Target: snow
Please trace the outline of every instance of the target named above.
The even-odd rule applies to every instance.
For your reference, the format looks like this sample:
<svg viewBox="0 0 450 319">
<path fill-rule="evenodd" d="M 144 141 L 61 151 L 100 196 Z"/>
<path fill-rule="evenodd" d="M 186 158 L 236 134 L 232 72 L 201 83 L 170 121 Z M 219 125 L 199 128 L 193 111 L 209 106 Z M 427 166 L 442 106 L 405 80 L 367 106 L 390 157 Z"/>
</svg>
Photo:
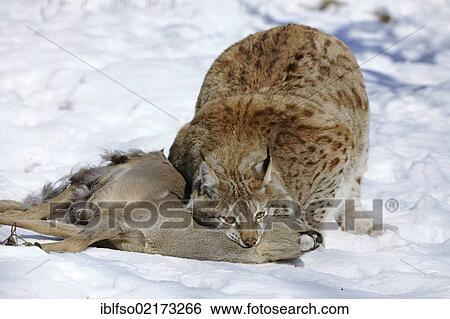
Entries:
<svg viewBox="0 0 450 319">
<path fill-rule="evenodd" d="M 326 247 L 305 255 L 294 263 L 250 265 L 198 261 L 93 248 L 77 254 L 47 254 L 37 248 L 0 246 L 0 297 L 57 297 L 101 298 L 116 297 L 218 298 L 329 297 L 335 298 L 396 297 L 450 297 L 450 145 L 447 139 L 450 135 L 450 23 L 450 2 L 442 0 L 424 1 L 416 0 L 383 1 L 356 0 L 322 11 L 312 9 L 318 1 L 209 1 L 154 0 L 140 1 L 21 1 L 0 2 L 0 155 L 0 198 L 20 200 L 30 192 L 38 190 L 45 181 L 53 181 L 70 172 L 74 167 L 88 163 L 96 164 L 103 149 L 127 149 L 134 147 L 145 150 L 168 149 L 178 129 L 193 117 L 195 100 L 205 73 L 216 56 L 226 47 L 250 33 L 288 22 L 307 24 L 337 36 L 351 46 L 362 67 L 371 106 L 371 143 L 368 170 L 363 181 L 363 196 L 368 210 L 373 198 L 399 200 L 399 211 L 384 214 L 384 221 L 398 228 L 398 232 L 388 231 L 378 237 L 361 236 L 337 231 L 329 231 Z M 29 28 L 39 32 L 177 118 L 172 118 L 33 32 Z M 388 24 L 379 23 L 373 11 L 385 7 L 394 19 Z M 46 238 L 20 229 L 26 240 L 34 241 Z M 375 58 L 371 58 L 422 26 L 420 30 Z M 8 234 L 9 228 L 1 227 L 1 239 Z"/>
</svg>

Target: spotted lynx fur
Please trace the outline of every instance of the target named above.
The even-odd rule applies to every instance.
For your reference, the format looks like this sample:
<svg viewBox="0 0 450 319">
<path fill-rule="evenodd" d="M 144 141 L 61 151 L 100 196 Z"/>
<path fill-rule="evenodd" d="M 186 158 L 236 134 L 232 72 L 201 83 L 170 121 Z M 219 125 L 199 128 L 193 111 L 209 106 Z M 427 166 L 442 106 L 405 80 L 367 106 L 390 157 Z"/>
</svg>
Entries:
<svg viewBox="0 0 450 319">
<path fill-rule="evenodd" d="M 188 182 L 188 192 L 193 202 L 209 198 L 217 202 L 217 209 L 213 213 L 193 212 L 198 221 L 204 217 L 217 218 L 220 227 L 227 227 L 229 237 L 244 247 L 254 246 L 259 242 L 266 221 L 270 218 L 271 205 L 282 200 L 295 200 L 303 207 L 319 199 L 340 198 L 359 198 L 361 176 L 364 170 L 367 156 L 369 107 L 362 76 L 357 63 L 349 47 L 335 37 L 306 26 L 296 25 L 287 25 L 256 33 L 249 36 L 225 50 L 215 61 L 207 73 L 197 100 L 195 116 L 192 121 L 183 127 L 177 136 L 170 152 L 169 160 Z M 321 230 L 321 220 L 326 219 L 326 210 L 319 207 L 302 218 L 314 229 Z"/>
</svg>

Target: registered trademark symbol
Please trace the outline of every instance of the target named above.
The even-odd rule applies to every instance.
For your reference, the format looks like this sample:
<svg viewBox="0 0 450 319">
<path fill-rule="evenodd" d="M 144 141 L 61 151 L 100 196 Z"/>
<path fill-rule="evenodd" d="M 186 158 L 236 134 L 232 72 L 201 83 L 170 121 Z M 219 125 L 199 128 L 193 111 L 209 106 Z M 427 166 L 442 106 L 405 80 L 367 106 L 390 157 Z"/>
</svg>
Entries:
<svg viewBox="0 0 450 319">
<path fill-rule="evenodd" d="M 395 199 L 388 199 L 385 203 L 384 205 L 386 210 L 392 213 L 393 212 L 397 211 L 399 207 L 399 202 Z"/>
</svg>

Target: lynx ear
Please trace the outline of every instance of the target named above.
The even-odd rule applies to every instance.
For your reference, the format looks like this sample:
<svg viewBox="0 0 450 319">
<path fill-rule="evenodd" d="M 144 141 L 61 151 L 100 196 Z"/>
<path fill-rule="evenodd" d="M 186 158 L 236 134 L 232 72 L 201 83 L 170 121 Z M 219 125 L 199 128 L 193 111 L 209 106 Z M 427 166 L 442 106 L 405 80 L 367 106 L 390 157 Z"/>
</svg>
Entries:
<svg viewBox="0 0 450 319">
<path fill-rule="evenodd" d="M 255 172 L 257 178 L 263 181 L 263 185 L 266 185 L 272 181 L 272 158 L 270 154 L 269 148 L 267 148 L 267 158 L 262 161 L 254 166 Z"/>
<path fill-rule="evenodd" d="M 200 189 L 200 193 L 202 194 L 206 194 L 211 197 L 218 185 L 219 181 L 215 173 L 205 161 L 203 161 L 200 165 L 199 171 Z"/>
</svg>

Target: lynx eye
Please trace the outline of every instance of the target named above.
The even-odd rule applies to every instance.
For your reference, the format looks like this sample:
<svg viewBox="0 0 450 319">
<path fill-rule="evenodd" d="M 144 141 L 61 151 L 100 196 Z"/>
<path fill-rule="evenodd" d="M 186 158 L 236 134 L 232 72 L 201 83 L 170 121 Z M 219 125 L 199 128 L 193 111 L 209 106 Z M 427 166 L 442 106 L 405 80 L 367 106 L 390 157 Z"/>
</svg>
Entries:
<svg viewBox="0 0 450 319">
<path fill-rule="evenodd" d="M 235 223 L 236 222 L 236 218 L 231 216 L 227 216 L 229 217 L 221 217 L 222 221 L 226 223 L 231 225 Z"/>
<path fill-rule="evenodd" d="M 257 219 L 261 219 L 262 218 L 266 215 L 265 211 L 259 211 L 259 212 L 255 214 L 255 218 Z"/>
</svg>

